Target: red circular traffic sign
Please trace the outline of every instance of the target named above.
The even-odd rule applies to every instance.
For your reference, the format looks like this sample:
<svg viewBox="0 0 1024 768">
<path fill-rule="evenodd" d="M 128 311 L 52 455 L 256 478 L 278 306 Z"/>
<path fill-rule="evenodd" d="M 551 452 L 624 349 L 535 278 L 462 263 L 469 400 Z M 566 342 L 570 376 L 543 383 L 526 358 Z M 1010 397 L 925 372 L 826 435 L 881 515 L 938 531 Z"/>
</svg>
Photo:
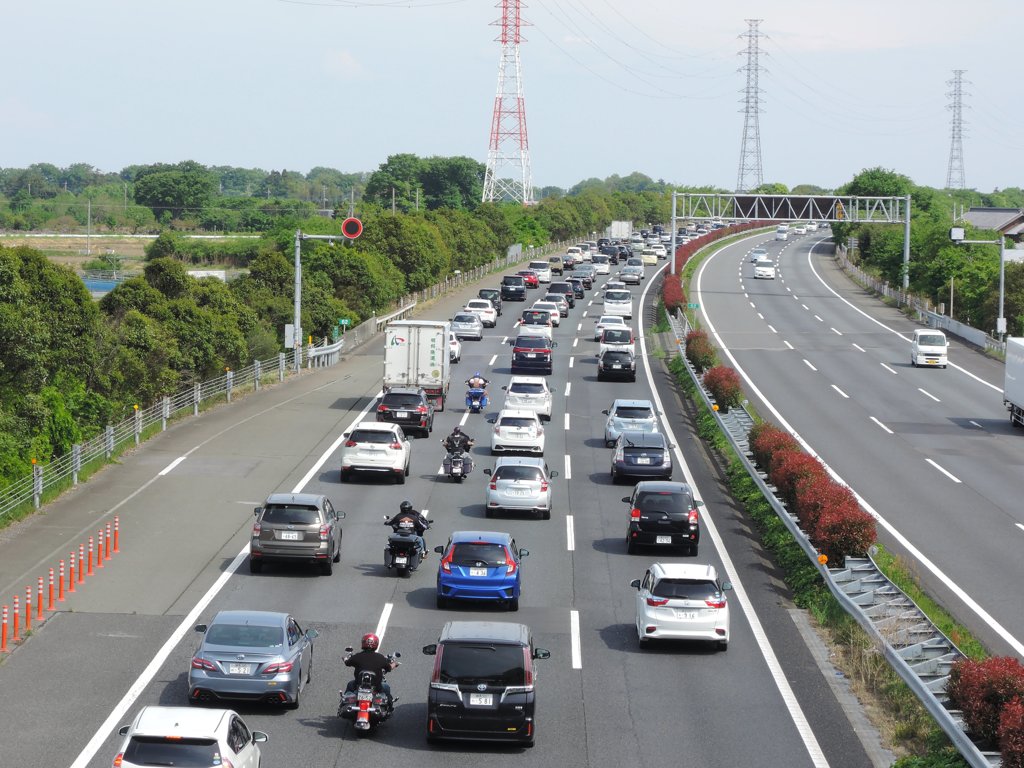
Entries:
<svg viewBox="0 0 1024 768">
<path fill-rule="evenodd" d="M 360 220 L 354 217 L 349 217 L 344 220 L 341 226 L 343 234 L 348 238 L 355 239 L 359 237 L 363 230 L 363 226 Z"/>
</svg>

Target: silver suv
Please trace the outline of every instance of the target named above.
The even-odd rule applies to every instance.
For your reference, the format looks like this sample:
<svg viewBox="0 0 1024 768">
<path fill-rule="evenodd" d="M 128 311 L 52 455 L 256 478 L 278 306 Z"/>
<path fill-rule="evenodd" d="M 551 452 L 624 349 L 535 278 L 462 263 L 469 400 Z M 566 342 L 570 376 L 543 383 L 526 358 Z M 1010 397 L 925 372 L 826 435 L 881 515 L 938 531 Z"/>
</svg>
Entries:
<svg viewBox="0 0 1024 768">
<path fill-rule="evenodd" d="M 342 537 L 341 519 L 345 517 L 345 512 L 336 510 L 326 496 L 318 494 L 301 494 L 279 493 L 270 495 L 263 505 L 254 509 L 255 520 L 250 541 L 250 572 L 259 573 L 267 560 L 304 561 L 319 564 L 322 573 L 329 576 L 333 571 L 333 563 L 339 562 Z"/>
</svg>

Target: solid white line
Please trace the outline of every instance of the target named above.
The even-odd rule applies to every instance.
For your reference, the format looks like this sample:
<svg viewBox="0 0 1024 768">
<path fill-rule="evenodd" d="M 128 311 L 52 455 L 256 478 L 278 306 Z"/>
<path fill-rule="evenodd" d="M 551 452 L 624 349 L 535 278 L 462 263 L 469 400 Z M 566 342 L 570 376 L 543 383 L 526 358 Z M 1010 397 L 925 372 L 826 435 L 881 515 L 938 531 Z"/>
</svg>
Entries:
<svg viewBox="0 0 1024 768">
<path fill-rule="evenodd" d="M 814 316 L 819 322 L 823 322 L 823 320 L 819 315 L 815 314 Z"/>
<path fill-rule="evenodd" d="M 803 359 L 803 362 L 813 371 L 817 372 L 818 369 L 811 363 L 806 359 Z"/>
<path fill-rule="evenodd" d="M 578 337 L 576 338 L 574 338 L 572 346 L 574 348 L 578 345 L 578 341 L 579 341 Z"/>
<path fill-rule="evenodd" d="M 571 382 L 567 382 L 566 384 L 565 391 L 565 395 L 567 398 L 570 394 L 571 388 Z"/>
<path fill-rule="evenodd" d="M 171 462 L 168 466 L 158 473 L 158 475 L 163 476 L 167 475 L 176 467 L 188 457 L 182 456 Z"/>
<path fill-rule="evenodd" d="M 791 343 L 785 340 L 784 339 L 784 344 L 790 349 L 792 350 L 795 349 Z"/>
<path fill-rule="evenodd" d="M 852 343 L 852 346 L 858 350 L 862 352 L 866 351 L 856 343 Z"/>
<path fill-rule="evenodd" d="M 843 335 L 840 331 L 833 327 L 832 326 L 831 330 L 838 335 L 842 336 Z"/>
<path fill-rule="evenodd" d="M 565 457 L 565 467 L 564 476 L 566 480 L 571 479 L 571 457 L 567 454 Z"/>
<path fill-rule="evenodd" d="M 582 669 L 581 647 L 578 610 L 570 610 L 570 617 L 571 655 L 572 669 Z"/>
<path fill-rule="evenodd" d="M 1022 530 L 1024 530 L 1024 524 L 1018 523 L 1015 524 L 1015 525 Z"/>
<path fill-rule="evenodd" d="M 573 368 L 575 358 L 571 356 L 569 360 L 569 367 L 570 369 Z"/>
<path fill-rule="evenodd" d="M 898 372 L 886 364 L 884 363 L 880 363 L 881 366 L 890 372 L 895 375 L 898 375 Z"/>
<path fill-rule="evenodd" d="M 832 387 L 834 389 L 845 399 L 849 399 L 849 395 L 848 395 L 842 390 L 837 386 L 833 384 Z"/>
<path fill-rule="evenodd" d="M 570 431 L 570 413 L 565 413 L 564 416 L 564 428 L 566 431 Z"/>
<path fill-rule="evenodd" d="M 926 462 L 930 464 L 941 472 L 954 482 L 960 484 L 962 481 L 941 466 L 933 460 L 929 458 L 925 458 Z"/>
<path fill-rule="evenodd" d="M 921 388 L 918 388 L 918 391 L 937 402 L 941 402 L 941 400 L 935 396 L 925 390 Z"/>
<path fill-rule="evenodd" d="M 572 515 L 566 515 L 566 522 L 567 546 L 567 551 L 574 551 L 575 547 L 574 536 L 574 519 Z"/>
<path fill-rule="evenodd" d="M 497 353 L 493 355 L 488 364 L 489 366 L 493 366 L 496 361 L 497 357 Z"/>
<path fill-rule="evenodd" d="M 465 425 L 467 423 L 470 412 L 469 410 L 466 410 L 463 415 L 459 423 L 460 427 Z"/>
<path fill-rule="evenodd" d="M 894 434 L 893 430 L 889 428 L 875 417 L 873 416 L 869 418 L 885 431 L 889 434 Z"/>
<path fill-rule="evenodd" d="M 383 393 L 382 389 L 372 398 L 368 404 L 341 434 L 322 455 L 295 487 L 291 492 L 294 494 L 301 493 L 303 489 L 310 481 L 316 475 L 342 442 L 347 439 L 343 434 L 351 431 L 357 424 L 361 422 L 374 403 Z"/>
<path fill-rule="evenodd" d="M 382 645 L 384 638 L 388 621 L 393 608 L 393 603 L 385 603 L 382 613 L 375 631 Z"/>
<path fill-rule="evenodd" d="M 771 324 L 767 324 L 769 325 L 767 326 L 771 332 L 777 334 L 778 332 Z"/>
</svg>

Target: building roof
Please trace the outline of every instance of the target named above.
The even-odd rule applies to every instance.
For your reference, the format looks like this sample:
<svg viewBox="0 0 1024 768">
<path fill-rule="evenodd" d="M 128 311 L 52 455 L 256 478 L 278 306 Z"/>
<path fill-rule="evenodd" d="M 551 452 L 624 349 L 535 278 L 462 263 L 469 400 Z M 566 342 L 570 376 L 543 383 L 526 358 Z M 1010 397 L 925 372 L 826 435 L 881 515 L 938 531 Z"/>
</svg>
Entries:
<svg viewBox="0 0 1024 768">
<path fill-rule="evenodd" d="M 1009 236 L 1020 235 L 1024 230 L 1024 210 L 1013 208 L 1000 208 L 972 207 L 963 214 L 963 219 L 972 225 L 980 229 L 997 231 Z"/>
</svg>

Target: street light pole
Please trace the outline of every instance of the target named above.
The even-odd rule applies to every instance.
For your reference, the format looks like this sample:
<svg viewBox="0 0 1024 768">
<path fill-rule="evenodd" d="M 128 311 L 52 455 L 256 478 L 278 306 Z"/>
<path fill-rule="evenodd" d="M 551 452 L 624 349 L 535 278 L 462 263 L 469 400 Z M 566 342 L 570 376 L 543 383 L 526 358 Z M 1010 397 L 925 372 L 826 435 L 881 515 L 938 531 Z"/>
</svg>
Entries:
<svg viewBox="0 0 1024 768">
<path fill-rule="evenodd" d="M 671 224 L 672 228 L 670 262 L 670 275 L 676 275 L 676 254 L 677 232 L 677 193 L 673 190 L 672 197 L 672 215 Z"/>
<path fill-rule="evenodd" d="M 1005 237 L 1002 232 L 998 232 L 998 239 L 992 240 L 966 240 L 964 227 L 955 226 L 950 229 L 949 234 L 950 240 L 957 244 L 991 244 L 999 246 L 999 287 L 998 314 L 996 326 L 996 333 L 1000 341 L 1004 341 L 1007 330 L 1007 325 L 1004 313 L 1005 267 Z"/>
</svg>

